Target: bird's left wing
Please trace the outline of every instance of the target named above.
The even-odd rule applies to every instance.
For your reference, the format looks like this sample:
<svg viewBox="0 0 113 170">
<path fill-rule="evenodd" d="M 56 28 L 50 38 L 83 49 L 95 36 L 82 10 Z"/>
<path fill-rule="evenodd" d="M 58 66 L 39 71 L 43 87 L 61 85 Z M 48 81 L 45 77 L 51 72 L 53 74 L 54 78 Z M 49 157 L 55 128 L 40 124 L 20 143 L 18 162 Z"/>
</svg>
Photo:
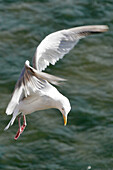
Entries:
<svg viewBox="0 0 113 170">
<path fill-rule="evenodd" d="M 14 110 L 21 100 L 26 97 L 33 94 L 33 93 L 37 93 L 43 88 L 46 86 L 46 80 L 42 79 L 41 76 L 39 78 L 38 75 L 36 73 L 35 69 L 34 69 L 29 65 L 29 61 L 27 61 L 26 60 L 25 65 L 17 82 L 11 99 L 6 110 L 6 114 L 8 115 L 12 114 Z"/>
<path fill-rule="evenodd" d="M 58 31 L 51 34 L 46 37 L 45 38 L 39 45 L 36 50 L 35 55 L 33 59 L 33 67 L 39 71 L 45 70 L 46 67 L 50 64 L 54 65 L 58 60 L 63 58 L 63 56 L 69 52 L 77 43 L 81 38 L 83 38 L 88 35 L 98 33 L 104 32 L 108 30 L 108 27 L 104 25 L 93 25 L 91 26 L 85 26 L 77 27 L 65 30 Z"/>
</svg>

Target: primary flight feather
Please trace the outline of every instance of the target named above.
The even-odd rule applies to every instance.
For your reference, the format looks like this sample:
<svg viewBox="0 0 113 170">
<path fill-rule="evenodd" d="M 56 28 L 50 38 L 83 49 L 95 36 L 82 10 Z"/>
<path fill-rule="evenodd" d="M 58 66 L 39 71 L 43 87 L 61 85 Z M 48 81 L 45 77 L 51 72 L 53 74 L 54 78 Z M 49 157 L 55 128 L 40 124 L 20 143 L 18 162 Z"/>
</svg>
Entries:
<svg viewBox="0 0 113 170">
<path fill-rule="evenodd" d="M 42 72 L 50 64 L 54 65 L 58 60 L 63 58 L 63 56 L 69 52 L 78 42 L 81 38 L 83 38 L 88 35 L 98 33 L 104 32 L 108 30 L 108 27 L 104 25 L 97 25 L 93 26 L 84 26 L 67 29 L 55 32 L 45 37 L 45 38 L 39 45 L 36 50 L 35 54 L 33 58 L 33 67 L 31 67 L 29 61 L 27 60 L 19 78 L 15 86 L 14 93 L 13 91 L 12 97 L 8 105 L 6 110 L 6 114 L 9 115 L 13 114 L 12 118 L 8 125 L 6 126 L 5 130 L 7 130 L 14 122 L 17 116 L 18 116 L 19 128 L 14 140 L 18 139 L 18 138 L 25 128 L 26 124 L 26 119 L 25 115 L 29 114 L 35 111 L 47 109 L 51 108 L 55 108 L 59 109 L 63 116 L 64 120 L 64 125 L 66 125 L 67 121 L 67 116 L 71 108 L 69 100 L 58 91 L 52 84 L 56 84 L 57 85 L 60 81 L 64 81 L 64 79 L 55 76 Z M 23 125 L 21 126 L 20 120 L 21 116 L 18 115 L 23 115 Z"/>
</svg>

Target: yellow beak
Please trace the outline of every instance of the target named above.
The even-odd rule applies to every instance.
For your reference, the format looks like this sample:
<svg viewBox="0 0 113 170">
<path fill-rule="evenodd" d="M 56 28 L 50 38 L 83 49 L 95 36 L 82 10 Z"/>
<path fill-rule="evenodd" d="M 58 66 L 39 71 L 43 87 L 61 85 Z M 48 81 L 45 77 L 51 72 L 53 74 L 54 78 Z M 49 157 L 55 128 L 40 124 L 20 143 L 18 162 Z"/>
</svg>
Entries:
<svg viewBox="0 0 113 170">
<path fill-rule="evenodd" d="M 64 122 L 64 126 L 66 126 L 67 122 L 67 116 L 63 115 Z"/>
</svg>

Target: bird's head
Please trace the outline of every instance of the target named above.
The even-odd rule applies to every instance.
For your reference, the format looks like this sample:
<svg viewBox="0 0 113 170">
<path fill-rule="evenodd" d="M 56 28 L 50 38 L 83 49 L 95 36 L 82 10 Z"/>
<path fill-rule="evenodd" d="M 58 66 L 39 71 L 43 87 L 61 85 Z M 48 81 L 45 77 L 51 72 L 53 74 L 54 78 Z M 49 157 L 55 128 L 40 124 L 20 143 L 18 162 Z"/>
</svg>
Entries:
<svg viewBox="0 0 113 170">
<path fill-rule="evenodd" d="M 63 116 L 64 122 L 64 126 L 66 126 L 67 122 L 67 118 L 69 111 L 70 113 L 71 108 L 69 100 L 64 96 L 63 96 L 61 101 L 60 99 L 60 102 L 59 109 Z"/>
</svg>

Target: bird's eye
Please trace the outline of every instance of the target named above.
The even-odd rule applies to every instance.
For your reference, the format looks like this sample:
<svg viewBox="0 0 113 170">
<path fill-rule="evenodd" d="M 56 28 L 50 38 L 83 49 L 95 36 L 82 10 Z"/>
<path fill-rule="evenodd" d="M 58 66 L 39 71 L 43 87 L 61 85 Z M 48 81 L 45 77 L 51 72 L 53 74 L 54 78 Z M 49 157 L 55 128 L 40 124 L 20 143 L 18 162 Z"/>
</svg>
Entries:
<svg viewBox="0 0 113 170">
<path fill-rule="evenodd" d="M 64 111 L 64 108 L 61 109 Z"/>
</svg>

